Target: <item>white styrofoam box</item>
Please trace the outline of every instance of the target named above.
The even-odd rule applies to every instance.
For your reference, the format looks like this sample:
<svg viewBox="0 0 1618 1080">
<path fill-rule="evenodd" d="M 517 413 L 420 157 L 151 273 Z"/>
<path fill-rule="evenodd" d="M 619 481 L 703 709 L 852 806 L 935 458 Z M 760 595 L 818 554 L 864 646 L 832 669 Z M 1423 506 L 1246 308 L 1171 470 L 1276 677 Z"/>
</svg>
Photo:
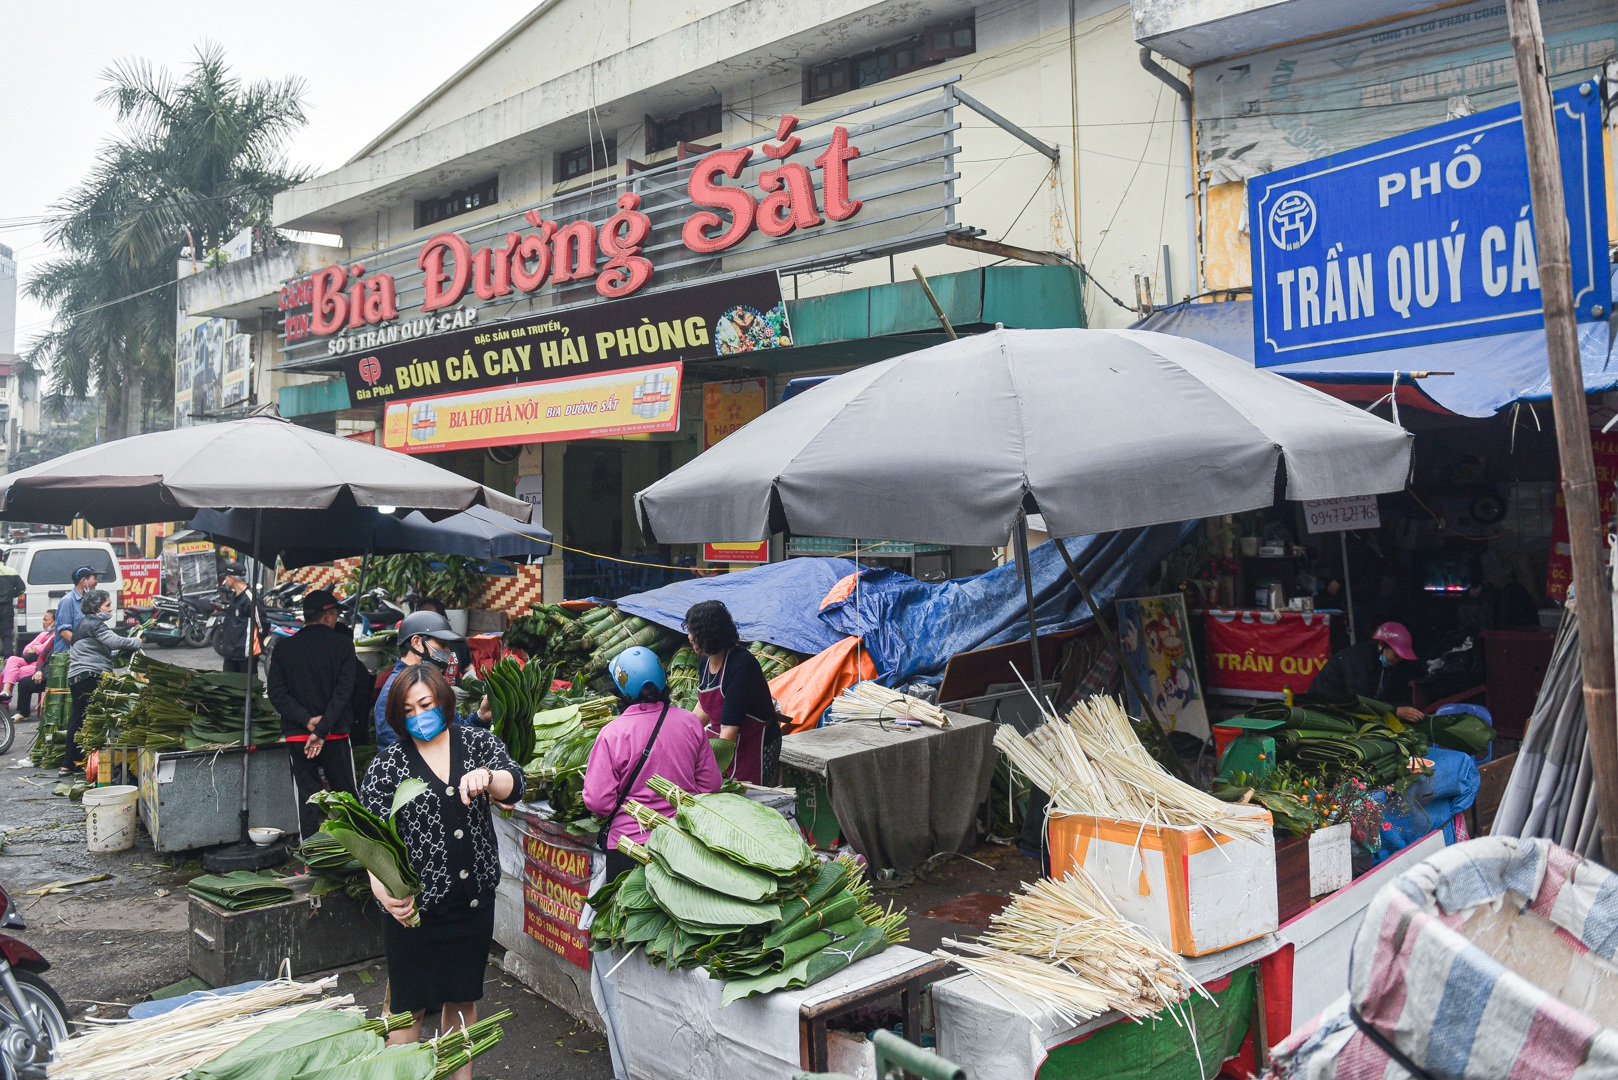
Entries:
<svg viewBox="0 0 1618 1080">
<path fill-rule="evenodd" d="M 1351 823 L 1344 822 L 1313 832 L 1308 839 L 1310 896 L 1317 897 L 1333 892 L 1348 885 L 1352 877 Z"/>
<path fill-rule="evenodd" d="M 1237 840 L 1199 828 L 1155 826 L 1136 821 L 1052 812 L 1048 824 L 1052 875 L 1060 878 L 1074 865 L 1084 868 L 1125 918 L 1145 928 L 1178 954 L 1196 957 L 1236 945 L 1275 930 L 1279 922 L 1274 834 L 1267 830 L 1254 840 Z M 1231 811 L 1271 819 L 1262 807 L 1231 804 Z"/>
</svg>

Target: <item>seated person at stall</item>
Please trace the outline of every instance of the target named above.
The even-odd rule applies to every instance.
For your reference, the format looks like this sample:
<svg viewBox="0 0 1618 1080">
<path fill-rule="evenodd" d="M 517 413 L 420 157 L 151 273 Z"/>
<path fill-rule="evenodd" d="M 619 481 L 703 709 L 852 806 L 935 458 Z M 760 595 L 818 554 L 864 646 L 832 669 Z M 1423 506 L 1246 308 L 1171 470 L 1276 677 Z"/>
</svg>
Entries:
<svg viewBox="0 0 1618 1080">
<path fill-rule="evenodd" d="M 1409 704 L 1411 698 L 1410 679 L 1417 673 L 1404 665 L 1417 659 L 1409 630 L 1402 623 L 1388 622 L 1378 627 L 1371 638 L 1349 647 L 1332 656 L 1315 677 L 1308 694 L 1325 697 L 1345 697 L 1362 696 L 1396 706 L 1397 717 L 1408 723 L 1419 721 L 1424 714 Z"/>
</svg>

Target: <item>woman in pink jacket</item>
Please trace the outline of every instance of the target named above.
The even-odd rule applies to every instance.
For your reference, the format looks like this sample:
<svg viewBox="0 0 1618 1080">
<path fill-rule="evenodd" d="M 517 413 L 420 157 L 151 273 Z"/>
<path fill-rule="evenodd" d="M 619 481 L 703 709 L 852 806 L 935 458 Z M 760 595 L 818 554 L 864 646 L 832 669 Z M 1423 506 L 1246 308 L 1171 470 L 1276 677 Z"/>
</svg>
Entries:
<svg viewBox="0 0 1618 1080">
<path fill-rule="evenodd" d="M 609 674 L 619 694 L 631 702 L 600 733 L 589 756 L 582 795 L 585 806 L 594 815 L 607 821 L 604 846 L 608 882 L 635 866 L 634 860 L 616 850 L 619 839 L 626 836 L 639 843 L 645 840 L 646 832 L 623 807 L 630 798 L 672 818 L 675 809 L 646 785 L 653 776 L 660 776 L 689 793 L 718 792 L 721 780 L 714 753 L 699 717 L 668 703 L 666 674 L 653 651 L 638 645 L 622 652 L 609 663 Z"/>
<path fill-rule="evenodd" d="M 10 704 L 14 689 L 19 693 L 14 721 L 25 719 L 31 713 L 33 698 L 45 680 L 41 671 L 44 660 L 48 657 L 55 634 L 55 617 L 53 611 L 47 610 L 43 616 L 44 630 L 17 655 L 7 658 L 0 674 L 0 701 Z"/>
</svg>

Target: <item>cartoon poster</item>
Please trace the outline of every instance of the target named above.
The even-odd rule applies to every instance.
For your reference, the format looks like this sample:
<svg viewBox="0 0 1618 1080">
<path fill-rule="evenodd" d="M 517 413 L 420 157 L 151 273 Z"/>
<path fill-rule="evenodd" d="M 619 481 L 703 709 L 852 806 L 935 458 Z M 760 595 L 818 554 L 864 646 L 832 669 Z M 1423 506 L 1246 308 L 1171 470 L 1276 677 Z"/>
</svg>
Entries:
<svg viewBox="0 0 1618 1080">
<path fill-rule="evenodd" d="M 1149 695 L 1160 718 L 1168 724 L 1170 730 L 1183 731 L 1205 741 L 1211 734 L 1206 705 L 1198 676 L 1183 595 L 1175 594 L 1118 600 L 1117 606 L 1120 644 L 1131 671 Z M 1132 687 L 1129 691 L 1131 713 L 1139 715 L 1142 710 Z"/>
</svg>

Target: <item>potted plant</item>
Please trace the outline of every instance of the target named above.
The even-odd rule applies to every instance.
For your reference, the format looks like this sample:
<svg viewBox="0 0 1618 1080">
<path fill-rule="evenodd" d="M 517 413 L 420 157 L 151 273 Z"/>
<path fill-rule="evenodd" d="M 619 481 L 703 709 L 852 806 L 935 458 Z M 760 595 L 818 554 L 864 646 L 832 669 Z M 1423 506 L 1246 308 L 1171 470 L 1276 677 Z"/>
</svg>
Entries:
<svg viewBox="0 0 1618 1080">
<path fill-rule="evenodd" d="M 462 556 L 425 553 L 412 553 L 375 558 L 367 572 L 367 582 L 382 588 L 395 598 L 414 607 L 421 599 L 432 597 L 443 603 L 452 626 L 464 635 L 467 618 L 466 607 L 481 590 L 483 577 L 478 560 Z M 351 591 L 356 585 L 357 572 L 348 584 Z"/>
</svg>

